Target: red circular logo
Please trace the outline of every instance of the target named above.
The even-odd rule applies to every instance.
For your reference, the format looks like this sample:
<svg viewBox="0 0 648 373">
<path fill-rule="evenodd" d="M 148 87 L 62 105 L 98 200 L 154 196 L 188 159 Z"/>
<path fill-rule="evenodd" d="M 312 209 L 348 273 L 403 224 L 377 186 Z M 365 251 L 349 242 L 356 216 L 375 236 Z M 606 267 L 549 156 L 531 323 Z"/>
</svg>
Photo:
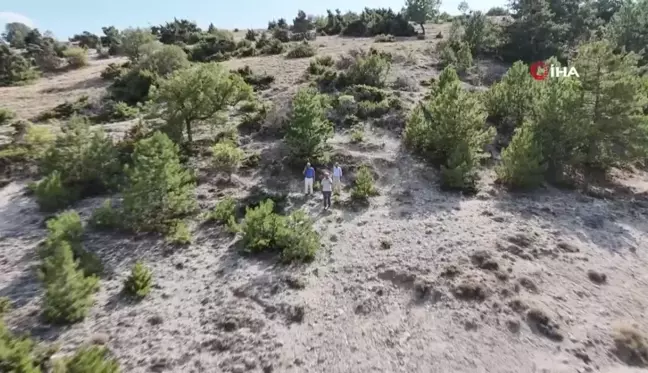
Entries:
<svg viewBox="0 0 648 373">
<path fill-rule="evenodd" d="M 549 70 L 544 62 L 541 61 L 531 64 L 529 70 L 532 77 L 536 80 L 544 80 L 547 76 L 549 72 Z"/>
</svg>

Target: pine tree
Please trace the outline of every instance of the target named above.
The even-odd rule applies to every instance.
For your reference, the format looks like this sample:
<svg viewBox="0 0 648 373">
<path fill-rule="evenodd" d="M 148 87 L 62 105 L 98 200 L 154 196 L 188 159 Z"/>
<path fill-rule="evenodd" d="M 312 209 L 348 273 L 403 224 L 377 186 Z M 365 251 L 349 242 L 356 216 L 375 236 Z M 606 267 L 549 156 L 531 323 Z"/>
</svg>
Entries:
<svg viewBox="0 0 648 373">
<path fill-rule="evenodd" d="M 44 317 L 52 323 L 74 323 L 84 319 L 94 302 L 93 295 L 98 289 L 98 278 L 94 276 L 85 277 L 82 271 L 78 269 L 78 264 L 74 261 L 70 245 L 65 241 L 59 241 L 44 265 L 48 275 L 45 279 L 46 290 L 44 300 Z"/>
<path fill-rule="evenodd" d="M 433 97 L 427 102 L 422 104 L 414 110 L 408 119 L 405 131 L 405 141 L 414 150 L 422 155 L 433 164 L 440 165 L 446 164 L 456 146 L 465 141 L 472 154 L 471 158 L 478 159 L 484 156 L 484 146 L 492 140 L 495 132 L 494 128 L 484 129 L 486 114 L 485 110 L 477 96 L 463 89 L 454 68 L 448 67 L 443 70 L 438 83 L 433 88 Z"/>
<path fill-rule="evenodd" d="M 516 129 L 515 134 L 507 148 L 502 153 L 502 162 L 496 170 L 499 180 L 503 183 L 514 188 L 532 188 L 541 184 L 544 178 L 544 174 L 546 167 L 541 150 L 541 146 L 537 140 L 535 130 L 530 122 L 526 122 L 524 125 Z"/>
<path fill-rule="evenodd" d="M 542 60 L 546 59 L 557 54 L 561 47 L 561 43 L 564 39 L 565 31 L 563 27 L 556 23 L 556 14 L 552 11 L 549 0 L 514 0 L 511 4 L 513 22 L 505 29 L 509 40 L 504 49 L 505 56 L 512 61 L 520 60 L 528 62 Z"/>
<path fill-rule="evenodd" d="M 333 136 L 333 125 L 327 120 L 325 110 L 327 106 L 325 102 L 325 96 L 321 95 L 313 88 L 304 88 L 297 92 L 293 100 L 290 122 L 284 138 L 286 144 L 292 153 L 295 159 L 302 160 L 307 159 L 314 161 L 321 160 L 325 156 L 326 148 L 326 141 Z"/>
<path fill-rule="evenodd" d="M 150 292 L 152 284 L 152 274 L 150 270 L 142 263 L 138 261 L 133 267 L 130 276 L 126 280 L 124 284 L 124 291 L 128 294 L 135 297 L 142 298 L 146 296 Z"/>
<path fill-rule="evenodd" d="M 79 266 L 86 275 L 100 275 L 103 271 L 103 266 L 99 257 L 95 254 L 85 250 L 82 244 L 82 238 L 84 231 L 79 214 L 73 210 L 60 213 L 55 217 L 47 221 L 47 227 L 48 235 L 43 248 L 40 253 L 41 257 L 46 260 L 54 254 L 55 249 L 60 242 L 67 242 L 72 250 L 74 260 L 79 260 Z M 47 269 L 43 267 L 41 276 L 47 277 Z"/>
<path fill-rule="evenodd" d="M 363 165 L 358 170 L 354 186 L 351 193 L 352 198 L 358 200 L 366 200 L 370 197 L 377 195 L 378 192 L 374 185 L 374 179 L 371 171 L 368 167 Z"/>
<path fill-rule="evenodd" d="M 541 84 L 549 82 L 536 82 L 529 73 L 529 67 L 522 62 L 518 61 L 509 69 L 501 81 L 492 86 L 486 96 L 486 104 L 489 114 L 490 119 L 497 123 L 497 128 L 498 134 L 508 140 L 512 135 L 515 129 L 522 125 L 525 119 L 532 118 L 535 106 L 541 94 Z"/>
<path fill-rule="evenodd" d="M 133 166 L 126 169 L 128 185 L 123 191 L 123 212 L 125 222 L 136 231 L 165 231 L 168 225 L 177 216 L 185 214 L 193 210 L 197 206 L 194 194 L 195 184 L 190 173 L 181 165 L 178 154 L 178 147 L 164 134 L 157 132 L 152 137 L 141 140 L 136 144 L 133 156 Z"/>
<path fill-rule="evenodd" d="M 580 79 L 548 79 L 543 85 L 542 95 L 536 101 L 533 113 L 529 120 L 534 123 L 532 129 L 534 133 L 533 137 L 539 145 L 543 156 L 543 162 L 547 166 L 545 177 L 552 182 L 561 182 L 572 173 L 573 169 L 582 163 L 582 156 L 587 140 L 586 114 L 583 110 L 580 88 Z M 560 66 L 559 62 L 555 59 L 550 59 L 547 63 Z"/>
<path fill-rule="evenodd" d="M 583 112 L 587 113 L 587 139 L 584 157 L 587 168 L 605 171 L 614 166 L 628 163 L 646 156 L 648 148 L 648 130 L 644 113 L 644 108 L 647 102 L 642 80 L 637 78 L 641 75 L 638 65 L 639 57 L 633 53 L 625 55 L 615 54 L 613 45 L 606 41 L 587 43 L 581 46 L 577 57 L 572 63 L 579 73 L 583 100 Z"/>
<path fill-rule="evenodd" d="M 445 164 L 441 164 L 441 184 L 442 188 L 452 190 L 460 190 L 472 193 L 476 190 L 476 184 L 478 177 L 476 170 L 475 153 L 470 147 L 467 141 L 460 141 L 452 151 Z"/>
<path fill-rule="evenodd" d="M 116 359 L 109 356 L 109 352 L 106 347 L 98 346 L 81 347 L 70 359 L 64 362 L 65 367 L 62 373 L 116 373 L 120 373 L 119 365 Z"/>
</svg>

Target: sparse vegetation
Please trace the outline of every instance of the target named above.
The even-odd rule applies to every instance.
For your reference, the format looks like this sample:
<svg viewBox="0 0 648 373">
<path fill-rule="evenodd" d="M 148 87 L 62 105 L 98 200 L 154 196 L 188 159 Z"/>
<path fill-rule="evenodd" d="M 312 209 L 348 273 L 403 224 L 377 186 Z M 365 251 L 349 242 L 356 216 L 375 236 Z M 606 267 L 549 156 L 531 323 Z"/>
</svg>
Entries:
<svg viewBox="0 0 648 373">
<path fill-rule="evenodd" d="M 4 108 L 0 108 L 0 126 L 9 124 L 16 116 L 14 112 L 8 109 Z"/>
<path fill-rule="evenodd" d="M 240 167 L 245 153 L 233 143 L 228 141 L 224 141 L 219 143 L 218 143 L 212 147 L 213 158 L 213 162 L 216 169 L 217 170 L 226 174 L 229 176 Z"/>
<path fill-rule="evenodd" d="M 143 298 L 150 293 L 152 284 L 152 274 L 149 268 L 146 267 L 142 262 L 138 261 L 133 266 L 129 277 L 124 281 L 124 292 L 132 297 Z"/>
<path fill-rule="evenodd" d="M 210 221 L 215 221 L 221 224 L 226 224 L 232 229 L 236 227 L 236 214 L 237 202 L 231 197 L 227 197 L 222 200 L 218 202 L 215 208 L 208 214 L 207 219 Z"/>
<path fill-rule="evenodd" d="M 69 48 L 62 52 L 67 62 L 69 67 L 74 68 L 79 68 L 84 67 L 88 65 L 88 60 L 87 51 L 82 48 Z"/>
<path fill-rule="evenodd" d="M 273 212 L 274 204 L 272 200 L 266 200 L 257 207 L 252 209 L 248 208 L 241 225 L 241 231 L 243 235 L 243 242 L 246 250 L 253 253 L 268 251 L 276 251 L 280 252 L 283 260 L 287 262 L 294 261 L 308 261 L 313 259 L 319 247 L 319 235 L 314 231 L 309 217 L 302 211 L 298 210 L 286 217 Z"/>
<path fill-rule="evenodd" d="M 299 58 L 306 58 L 314 56 L 316 53 L 316 49 L 310 44 L 306 41 L 302 41 L 304 42 L 294 45 L 287 53 L 285 58 L 290 58 L 294 59 Z"/>
<path fill-rule="evenodd" d="M 640 263 L 641 225 L 631 224 L 645 206 L 642 192 L 648 158 L 647 1 L 512 1 L 508 7 L 479 12 L 462 0 L 457 16 L 439 13 L 437 0 L 403 0 L 403 10 L 366 8 L 359 13 L 334 10 L 318 16 L 299 11 L 294 18 L 269 21 L 267 32 L 227 30 L 179 19 L 149 28 L 103 27 L 101 36 L 82 31 L 65 44 L 50 34 L 15 22 L 8 24 L 0 42 L 0 140 L 0 260 L 7 298 L 0 298 L 0 313 L 8 316 L 6 325 L 0 320 L 0 372 L 118 373 L 116 357 L 127 355 L 130 370 L 165 370 L 178 362 L 155 356 L 140 361 L 124 350 L 136 342 L 159 348 L 160 338 L 146 339 L 148 329 L 164 323 L 164 330 L 193 327 L 197 310 L 209 330 L 178 346 L 178 358 L 193 349 L 237 353 L 218 361 L 222 371 L 269 371 L 286 368 L 269 346 L 283 322 L 322 321 L 311 325 L 318 334 L 349 327 L 349 336 L 362 334 L 353 320 L 364 317 L 369 328 L 387 311 L 385 302 L 403 291 L 415 293 L 411 301 L 458 309 L 463 327 L 481 336 L 480 320 L 509 331 L 513 339 L 547 352 L 550 346 L 531 339 L 545 337 L 557 342 L 580 337 L 558 326 L 573 300 L 547 297 L 534 306 L 538 294 L 555 294 L 556 278 L 615 299 L 629 315 L 640 314 L 640 303 L 620 293 L 618 284 L 641 285 L 624 270 L 605 275 L 607 250 L 598 250 L 583 269 L 585 247 L 571 241 L 618 251 Z M 82 347 L 75 355 L 51 358 L 55 350 L 13 332 L 14 327 L 48 337 L 58 329 L 41 330 L 40 323 L 75 323 L 89 315 L 87 326 L 63 339 L 65 352 L 89 332 L 92 343 L 115 346 L 115 358 L 106 348 Z M 335 210 L 320 209 L 320 194 L 301 197 L 301 170 L 307 161 L 317 169 L 313 190 L 322 191 L 321 174 L 338 162 L 344 171 L 341 188 L 334 189 Z M 612 331 L 613 351 L 626 365 L 648 366 L 647 338 L 639 326 L 627 325 Z M 154 300 L 114 313 L 111 308 L 130 307 L 114 296 L 113 271 L 136 256 L 152 259 L 163 283 L 154 286 L 150 270 L 138 261 L 123 284 L 125 293 L 141 298 L 159 288 Z M 304 297 L 292 295 L 306 286 L 291 275 L 279 276 L 273 259 L 304 263 L 321 255 L 320 265 L 305 270 L 306 277 L 321 278 Z M 528 72 L 531 62 L 577 69 L 579 76 L 535 81 Z M 45 218 L 48 238 L 36 246 L 43 292 L 36 291 L 25 269 Z M 491 351 L 481 359 L 485 370 L 513 370 L 520 367 Z M 517 190 L 548 186 L 551 201 L 508 193 L 493 183 Z M 568 353 L 593 368 L 605 349 L 568 349 Z M 566 268 L 557 276 L 536 276 L 522 267 L 547 265 L 554 259 Z M 567 215 L 580 237 L 550 237 Z M 112 277 L 99 295 L 98 312 L 90 312 L 101 274 Z M 334 296 L 328 303 L 292 304 L 329 292 L 332 280 Z M 442 359 L 422 367 L 431 370 L 462 370 Z M 178 310 L 181 289 L 201 306 Z M 339 371 L 354 357 L 349 352 L 326 364 Z M 521 232 L 497 238 L 491 230 L 518 226 Z M 356 292 L 354 280 L 373 279 L 365 295 Z M 603 324 L 621 309 L 614 304 L 598 316 Z M 291 363 L 298 367 L 314 366 L 314 358 L 307 354 Z M 255 259 L 238 257 L 232 248 L 265 255 Z M 438 195 L 428 189 L 436 185 L 463 193 Z M 183 368 L 204 370 L 199 361 L 181 359 Z M 381 188 L 375 211 L 359 212 L 377 194 Z M 618 224 L 623 225 L 625 247 L 617 248 Z M 377 330 L 388 345 L 401 336 Z M 41 302 L 44 320 L 30 311 L 35 302 Z M 36 180 L 23 195 L 19 190 L 23 179 Z M 35 80 L 41 74 L 48 76 L 30 88 L 15 87 Z M 303 264 L 295 263 L 280 272 L 304 271 Z M 40 214 L 24 203 L 30 197 L 40 206 Z M 482 308 L 504 317 L 488 321 Z M 565 194 L 552 186 L 584 189 Z M 116 327 L 133 327 L 133 333 L 114 333 Z M 238 356 L 251 348 L 268 354 Z M 396 305 L 397 314 L 410 306 L 410 301 Z M 283 338 L 288 351 L 298 342 Z M 592 328 L 594 318 L 584 318 L 585 328 Z M 125 56 L 130 61 L 106 60 L 112 56 Z M 97 66 L 106 67 L 97 82 Z M 454 326 L 440 325 L 442 335 Z M 443 67 L 440 77 L 429 69 Z M 396 359 L 388 348 L 386 362 Z"/>
<path fill-rule="evenodd" d="M 48 148 L 40 162 L 40 172 L 47 177 L 39 185 L 37 195 L 42 203 L 41 207 L 48 211 L 54 208 L 65 207 L 64 203 L 71 203 L 78 197 L 97 195 L 116 188 L 120 166 L 116 148 L 109 137 L 99 129 L 90 127 L 86 119 L 74 117 L 64 125 L 62 134 L 56 138 L 55 142 Z M 56 196 L 60 196 L 62 200 L 56 202 Z"/>
</svg>

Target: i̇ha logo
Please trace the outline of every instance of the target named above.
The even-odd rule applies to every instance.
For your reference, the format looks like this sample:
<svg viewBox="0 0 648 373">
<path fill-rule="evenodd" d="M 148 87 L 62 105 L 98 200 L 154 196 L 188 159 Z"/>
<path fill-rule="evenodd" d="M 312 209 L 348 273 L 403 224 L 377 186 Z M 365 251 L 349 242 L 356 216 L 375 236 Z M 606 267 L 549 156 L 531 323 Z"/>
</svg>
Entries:
<svg viewBox="0 0 648 373">
<path fill-rule="evenodd" d="M 541 61 L 540 62 L 536 62 L 530 65 L 530 73 L 532 77 L 536 80 L 544 80 L 548 76 L 552 78 L 563 77 L 571 77 L 573 76 L 580 77 L 575 67 L 559 67 L 552 65 L 548 65 Z"/>
</svg>

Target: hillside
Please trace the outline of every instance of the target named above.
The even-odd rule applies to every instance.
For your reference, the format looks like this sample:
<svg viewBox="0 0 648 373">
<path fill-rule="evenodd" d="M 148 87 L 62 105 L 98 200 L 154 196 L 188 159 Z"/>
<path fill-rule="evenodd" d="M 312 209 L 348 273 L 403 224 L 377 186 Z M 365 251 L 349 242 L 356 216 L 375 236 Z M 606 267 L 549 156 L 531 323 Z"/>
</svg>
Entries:
<svg viewBox="0 0 648 373">
<path fill-rule="evenodd" d="M 619 328 L 648 332 L 648 259 L 646 248 L 648 229 L 648 173 L 637 168 L 615 169 L 608 183 L 592 185 L 587 191 L 560 189 L 547 183 L 530 193 L 512 192 L 497 184 L 494 167 L 481 168 L 477 194 L 443 191 L 438 170 L 412 154 L 403 144 L 404 119 L 395 115 L 362 120 L 363 140 L 354 142 L 352 130 L 337 126 L 330 141 L 332 161 L 339 161 L 345 173 L 343 193 L 328 212 L 323 210 L 321 192 L 305 198 L 300 170 L 284 162 L 286 153 L 273 125 L 284 120 L 294 93 L 310 83 L 304 74 L 312 58 L 286 59 L 284 55 L 242 57 L 221 62 L 231 71 L 248 65 L 254 72 L 275 77 L 270 87 L 257 95 L 275 106 L 260 131 L 240 129 L 240 148 L 247 154 L 259 153 L 259 165 L 240 169 L 227 180 L 211 172 L 210 160 L 200 153 L 189 164 L 198 171 L 196 198 L 201 212 L 209 211 L 227 195 L 241 202 L 280 194 L 286 210 L 304 209 L 323 239 L 313 263 L 283 265 L 274 254 L 241 255 L 239 237 L 228 233 L 223 225 L 203 222 L 198 214 L 188 219 L 193 242 L 184 246 L 172 245 L 159 236 L 85 230 L 84 249 L 97 254 L 106 268 L 93 306 L 84 320 L 66 328 L 46 324 L 40 314 L 43 290 L 35 271 L 40 260 L 36 249 L 46 237 L 45 221 L 52 216 L 42 212 L 26 185 L 35 178 L 13 177 L 0 190 L 0 297 L 9 297 L 13 307 L 5 319 L 12 330 L 28 332 L 40 341 L 61 343 L 60 357 L 87 343 L 106 345 L 118 360 L 123 372 L 486 372 L 636 372 L 615 348 L 614 335 Z M 385 90 L 402 101 L 406 113 L 431 91 L 426 82 L 441 75 L 436 44 L 448 38 L 450 24 L 427 25 L 427 40 L 405 37 L 379 44 L 374 39 L 319 35 L 314 42 L 318 56 L 342 57 L 354 50 L 374 48 L 393 54 Z M 87 67 L 42 77 L 30 85 L 0 88 L 0 106 L 14 111 L 20 119 L 31 120 L 65 102 L 72 102 L 84 96 L 99 100 L 110 83 L 99 76 L 110 63 L 124 63 L 124 57 L 101 59 L 93 54 Z M 138 259 L 150 266 L 155 281 L 150 295 L 138 303 L 125 300 L 121 294 L 123 282 Z M 480 92 L 502 77 L 511 65 L 479 57 L 475 69 L 461 77 L 464 88 Z M 349 204 L 351 189 L 361 164 L 370 166 L 379 193 L 364 208 Z M 80 214 L 85 224 L 107 196 L 87 197 L 69 206 Z M 97 123 L 116 139 L 123 138 L 137 119 Z M 196 130 L 195 140 L 212 144 L 216 133 L 207 125 Z M 230 109 L 228 121 L 239 124 L 243 117 Z M 4 126 L 5 143 L 11 141 L 13 128 Z M 61 122 L 54 121 L 36 126 L 57 127 Z M 648 351 L 638 340 L 635 351 Z"/>
</svg>

